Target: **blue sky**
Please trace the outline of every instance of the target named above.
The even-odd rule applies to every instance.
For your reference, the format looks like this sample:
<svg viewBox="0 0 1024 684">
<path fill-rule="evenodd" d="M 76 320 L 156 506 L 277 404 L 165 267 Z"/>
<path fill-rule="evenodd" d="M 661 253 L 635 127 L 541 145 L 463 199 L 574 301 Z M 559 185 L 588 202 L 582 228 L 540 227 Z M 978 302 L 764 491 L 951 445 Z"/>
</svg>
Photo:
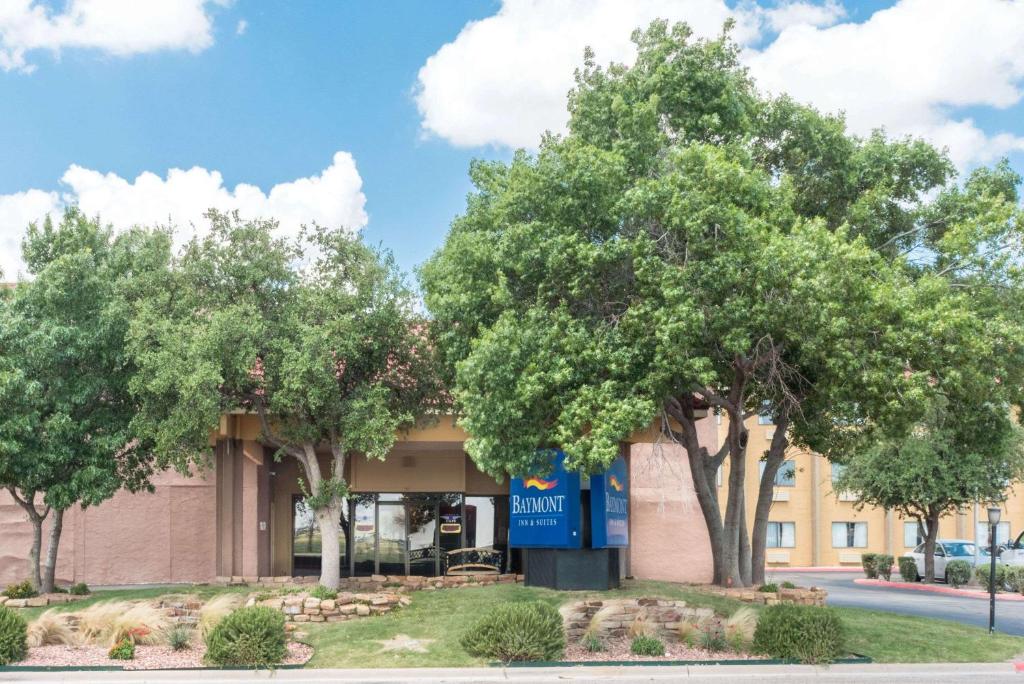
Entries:
<svg viewBox="0 0 1024 684">
<path fill-rule="evenodd" d="M 508 158 L 513 147 L 534 144 L 543 128 L 559 129 L 564 91 L 582 43 L 594 44 L 600 56 L 629 60 L 628 23 L 665 15 L 692 20 L 700 31 L 710 32 L 731 12 L 742 18 L 738 36 L 748 47 L 751 70 L 771 91 L 786 89 L 825 108 L 850 108 L 854 129 L 882 124 L 952 145 L 962 169 L 1008 154 L 1021 169 L 1024 129 L 1019 93 L 1024 67 L 1020 60 L 1024 19 L 1021 3 L 978 0 L 966 21 L 934 9 L 942 0 L 905 0 L 888 15 L 875 15 L 893 2 L 766 2 L 759 6 L 714 0 L 592 0 L 476 0 L 348 2 L 321 0 L 281 3 L 252 0 L 175 0 L 192 8 L 187 16 L 150 16 L 113 0 L 9 0 L 26 11 L 20 23 L 0 16 L 0 262 L 10 278 L 19 265 L 13 250 L 26 219 L 76 201 L 118 223 L 152 220 L 150 209 L 181 224 L 196 220 L 187 194 L 258 210 L 277 209 L 294 221 L 317 219 L 362 227 L 367 240 L 392 250 L 403 268 L 410 271 L 440 245 L 469 188 L 466 171 L 473 157 Z M 962 73 L 963 60 L 980 61 L 956 41 L 974 40 L 989 23 L 1003 28 L 984 48 L 997 56 Z M 261 191 L 323 174 L 324 183 L 287 185 L 278 197 L 243 200 L 233 190 L 241 182 Z M 168 170 L 195 168 L 208 196 L 167 180 Z M 942 78 L 923 72 L 915 52 L 942 44 L 950 54 L 928 57 Z M 896 47 L 887 42 L 891 27 L 905 25 L 922 34 Z M 347 153 L 336 176 L 325 173 L 337 152 Z M 220 171 L 223 189 L 207 177 Z M 135 180 L 146 171 L 153 175 L 146 184 Z"/>
</svg>

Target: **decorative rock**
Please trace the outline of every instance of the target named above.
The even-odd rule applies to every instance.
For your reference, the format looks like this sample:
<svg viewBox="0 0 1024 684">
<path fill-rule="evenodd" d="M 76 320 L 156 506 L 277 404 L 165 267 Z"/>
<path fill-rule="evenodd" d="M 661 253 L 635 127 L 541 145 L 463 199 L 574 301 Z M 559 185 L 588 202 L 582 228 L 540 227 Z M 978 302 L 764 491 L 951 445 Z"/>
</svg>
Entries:
<svg viewBox="0 0 1024 684">
<path fill-rule="evenodd" d="M 321 599 L 313 597 L 309 597 L 304 600 L 303 605 L 304 608 L 319 608 L 321 603 Z"/>
<path fill-rule="evenodd" d="M 325 611 L 333 611 L 336 607 L 336 599 L 326 599 L 321 601 L 320 608 Z"/>
<path fill-rule="evenodd" d="M 356 613 L 358 606 L 353 603 L 348 603 L 338 607 L 338 611 L 343 615 L 348 615 Z"/>
<path fill-rule="evenodd" d="M 356 607 L 356 614 L 362 616 L 366 616 L 370 614 L 370 607 L 364 604 L 358 604 Z"/>
<path fill-rule="evenodd" d="M 39 596 L 27 599 L 25 605 L 27 607 L 43 607 L 48 605 L 49 601 L 46 596 Z"/>
<path fill-rule="evenodd" d="M 306 622 L 310 621 L 310 616 L 305 614 L 298 614 L 294 615 L 292 619 L 296 622 Z"/>
<path fill-rule="evenodd" d="M 319 615 L 322 613 L 318 607 L 316 608 L 307 608 L 303 609 L 302 613 L 308 615 Z"/>
<path fill-rule="evenodd" d="M 370 581 L 374 582 L 378 582 L 382 583 L 387 581 L 387 577 L 382 575 L 372 575 L 371 574 Z"/>
<path fill-rule="evenodd" d="M 311 615 L 310 618 L 310 622 L 323 622 L 327 619 L 324 616 L 320 615 Z"/>
<path fill-rule="evenodd" d="M 6 607 L 13 608 L 21 608 L 26 606 L 27 599 L 9 599 L 6 603 Z"/>
</svg>

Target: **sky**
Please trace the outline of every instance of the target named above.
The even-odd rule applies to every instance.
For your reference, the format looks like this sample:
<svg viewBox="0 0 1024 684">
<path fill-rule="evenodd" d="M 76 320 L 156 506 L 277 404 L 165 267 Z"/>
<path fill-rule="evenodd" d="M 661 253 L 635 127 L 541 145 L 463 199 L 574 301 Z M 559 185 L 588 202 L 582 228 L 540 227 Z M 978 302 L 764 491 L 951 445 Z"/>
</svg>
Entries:
<svg viewBox="0 0 1024 684">
<path fill-rule="evenodd" d="M 0 268 L 6 281 L 24 276 L 18 245 L 27 224 L 73 204 L 119 229 L 135 225 L 175 224 L 182 240 L 205 229 L 202 213 L 210 207 L 278 219 L 285 235 L 313 222 L 361 231 L 367 241 L 390 250 L 408 273 L 442 244 L 450 222 L 464 207 L 471 159 L 509 159 L 516 148 L 535 149 L 543 132 L 565 130 L 565 96 L 588 44 L 602 63 L 633 60 L 630 31 L 657 18 L 690 22 L 698 36 L 716 35 L 727 18 L 734 18 L 743 60 L 763 92 L 789 94 L 826 111 L 844 111 L 852 131 L 863 135 L 880 126 L 893 135 L 916 135 L 945 147 L 961 172 L 1008 157 L 1017 170 L 1024 168 L 1024 0 L 918 0 L 843 2 L 836 0 L 421 0 L 269 2 L 254 0 L 0 0 Z"/>
</svg>

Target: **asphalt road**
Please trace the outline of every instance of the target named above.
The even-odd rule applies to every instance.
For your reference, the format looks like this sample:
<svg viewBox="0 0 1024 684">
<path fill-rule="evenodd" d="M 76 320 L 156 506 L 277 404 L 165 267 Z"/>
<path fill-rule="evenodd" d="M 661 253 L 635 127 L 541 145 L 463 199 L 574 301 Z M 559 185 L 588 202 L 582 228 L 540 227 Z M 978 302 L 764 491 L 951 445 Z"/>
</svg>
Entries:
<svg viewBox="0 0 1024 684">
<path fill-rule="evenodd" d="M 854 584 L 853 579 L 863 577 L 863 573 L 811 572 L 788 573 L 780 572 L 769 572 L 769 581 L 778 582 L 789 580 L 800 586 L 815 586 L 827 589 L 828 593 L 827 603 L 834 606 L 863 608 L 917 616 L 945 619 L 987 628 L 989 617 L 989 602 L 982 599 L 952 596 L 926 592 L 876 587 Z M 1010 634 L 1024 636 L 1024 602 L 996 601 L 996 630 Z"/>
</svg>

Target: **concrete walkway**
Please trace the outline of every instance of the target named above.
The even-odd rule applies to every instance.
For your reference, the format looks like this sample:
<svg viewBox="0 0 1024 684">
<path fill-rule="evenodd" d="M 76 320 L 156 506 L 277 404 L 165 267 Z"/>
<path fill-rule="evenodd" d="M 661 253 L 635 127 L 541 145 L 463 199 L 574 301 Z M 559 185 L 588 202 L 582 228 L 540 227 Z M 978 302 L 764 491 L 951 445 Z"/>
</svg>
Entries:
<svg viewBox="0 0 1024 684">
<path fill-rule="evenodd" d="M 318 684 L 329 682 L 380 684 L 401 684 L 407 682 L 436 682 L 458 684 L 505 682 L 540 684 L 570 682 L 706 682 L 710 683 L 783 681 L 789 684 L 808 682 L 904 682 L 912 684 L 927 684 L 933 682 L 969 682 L 973 684 L 992 682 L 1009 682 L 1024 683 L 1024 674 L 1016 673 L 1013 663 L 994 664 L 890 665 L 838 665 L 825 668 L 793 665 L 592 667 L 526 668 L 407 669 L 281 670 L 275 672 L 225 671 L 190 671 L 35 673 L 0 672 L 0 681 L 29 682 L 59 682 L 101 684 L 123 684 L 145 682 L 187 682 L 194 684 L 258 681 Z"/>
</svg>

